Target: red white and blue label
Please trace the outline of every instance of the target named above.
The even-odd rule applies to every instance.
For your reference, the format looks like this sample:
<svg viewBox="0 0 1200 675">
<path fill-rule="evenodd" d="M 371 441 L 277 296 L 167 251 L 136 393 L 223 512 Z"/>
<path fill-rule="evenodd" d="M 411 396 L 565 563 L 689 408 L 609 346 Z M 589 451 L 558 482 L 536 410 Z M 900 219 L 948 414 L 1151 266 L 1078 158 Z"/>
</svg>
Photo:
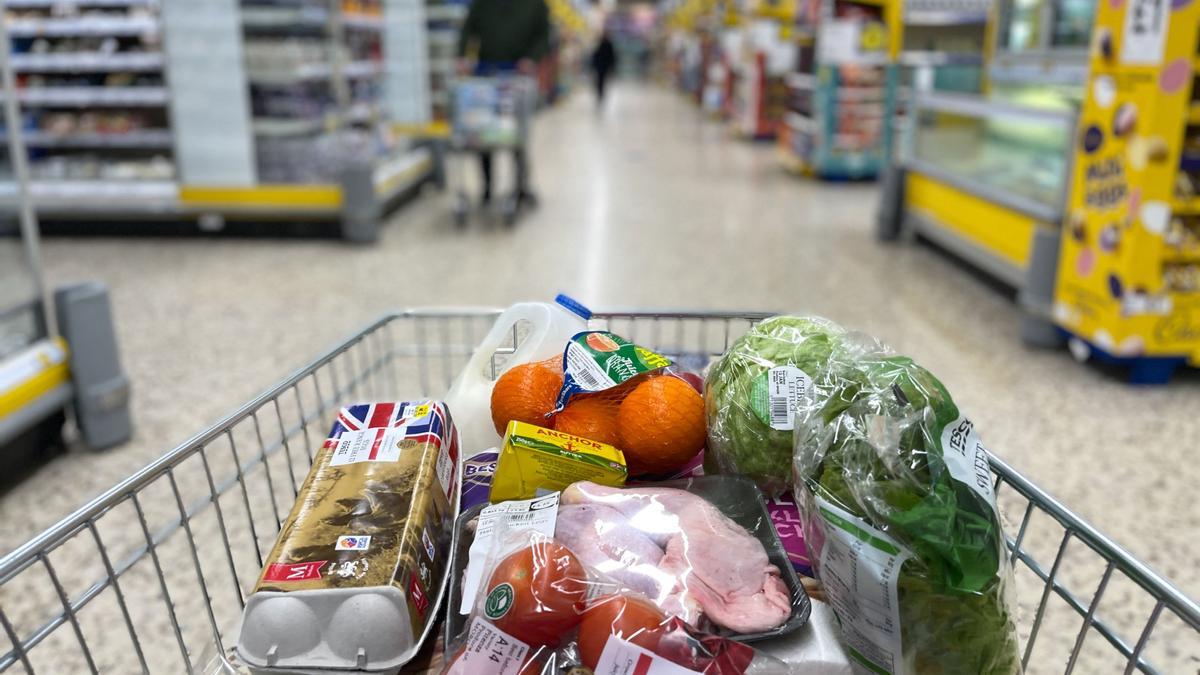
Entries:
<svg viewBox="0 0 1200 675">
<path fill-rule="evenodd" d="M 359 535 L 355 536 L 345 536 L 339 537 L 335 544 L 335 551 L 364 551 L 368 550 L 370 546 L 371 536 L 367 535 Z"/>
<path fill-rule="evenodd" d="M 348 406 L 340 410 L 324 447 L 334 452 L 329 465 L 336 466 L 371 461 L 396 461 L 400 456 L 402 440 L 435 444 L 440 448 L 444 447 L 442 440 L 447 424 L 447 417 L 441 403 L 427 401 L 394 403 L 386 402 Z"/>
</svg>

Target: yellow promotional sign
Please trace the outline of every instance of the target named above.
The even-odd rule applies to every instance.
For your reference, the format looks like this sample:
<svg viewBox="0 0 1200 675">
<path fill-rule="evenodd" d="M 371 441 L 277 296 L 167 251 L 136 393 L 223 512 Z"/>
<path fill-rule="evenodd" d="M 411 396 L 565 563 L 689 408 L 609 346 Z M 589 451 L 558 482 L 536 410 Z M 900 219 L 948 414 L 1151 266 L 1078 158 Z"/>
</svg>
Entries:
<svg viewBox="0 0 1200 675">
<path fill-rule="evenodd" d="M 1098 3 L 1086 98 L 1078 123 L 1068 205 L 1061 241 L 1058 279 L 1053 312 L 1057 324 L 1110 354 L 1123 357 L 1176 356 L 1200 363 L 1200 216 L 1195 200 L 1176 195 L 1194 86 L 1200 2 L 1174 3 L 1169 0 L 1132 0 L 1122 3 Z"/>
</svg>

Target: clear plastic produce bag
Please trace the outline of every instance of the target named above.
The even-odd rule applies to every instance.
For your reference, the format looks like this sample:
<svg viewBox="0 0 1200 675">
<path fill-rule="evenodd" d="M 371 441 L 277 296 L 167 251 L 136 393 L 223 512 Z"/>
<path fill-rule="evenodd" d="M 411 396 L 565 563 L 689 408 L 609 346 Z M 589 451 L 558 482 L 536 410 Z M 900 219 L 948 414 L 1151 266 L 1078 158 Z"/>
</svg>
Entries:
<svg viewBox="0 0 1200 675">
<path fill-rule="evenodd" d="M 792 435 L 796 410 L 824 397 L 822 379 L 830 370 L 831 356 L 854 341 L 844 329 L 830 321 L 818 317 L 775 316 L 758 323 L 732 344 L 725 354 L 712 365 L 706 377 L 705 392 L 708 438 L 705 460 L 705 473 L 744 474 L 754 479 L 768 496 L 776 496 L 790 487 L 792 480 Z"/>
<path fill-rule="evenodd" d="M 599 675 L 627 672 L 629 663 L 644 665 L 652 672 L 711 675 L 785 675 L 788 671 L 784 663 L 735 641 L 698 631 L 677 617 L 669 617 L 646 598 L 585 567 L 571 550 L 556 540 L 528 530 L 508 533 L 492 550 L 482 586 L 465 633 L 447 648 L 448 657 L 442 675 L 547 675 L 580 665 Z"/>
<path fill-rule="evenodd" d="M 876 352 L 829 364 L 838 375 L 827 380 L 833 387 L 823 404 L 799 410 L 795 436 L 796 496 L 811 557 L 841 624 L 843 641 L 863 673 L 971 673 L 1003 675 L 1021 672 L 1011 593 L 1012 580 L 986 452 L 972 423 L 963 416 L 940 380 L 908 358 Z"/>
<path fill-rule="evenodd" d="M 640 593 L 657 608 L 707 632 L 744 642 L 764 640 L 795 632 L 807 622 L 811 602 L 777 536 L 759 490 L 748 478 L 729 476 L 708 476 L 620 489 L 581 480 L 562 492 L 529 500 L 503 502 L 461 517 L 455 527 L 456 553 L 451 577 L 463 580 L 451 590 L 451 607 L 458 608 L 447 619 L 447 642 L 454 642 L 465 630 L 466 617 L 475 605 L 493 547 L 513 530 L 535 530 L 567 547 L 584 566 L 619 587 Z"/>
</svg>

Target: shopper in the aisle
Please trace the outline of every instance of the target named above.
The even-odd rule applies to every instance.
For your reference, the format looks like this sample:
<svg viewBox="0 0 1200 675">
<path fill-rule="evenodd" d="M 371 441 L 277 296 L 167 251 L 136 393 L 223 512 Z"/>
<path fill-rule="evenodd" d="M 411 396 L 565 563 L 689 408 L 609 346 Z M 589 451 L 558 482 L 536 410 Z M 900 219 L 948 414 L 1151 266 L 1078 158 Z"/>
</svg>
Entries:
<svg viewBox="0 0 1200 675">
<path fill-rule="evenodd" d="M 606 29 L 601 35 L 591 57 L 591 64 L 593 71 L 597 103 L 602 106 L 604 101 L 607 81 L 615 67 L 616 61 L 616 55 L 614 47 Z"/>
<path fill-rule="evenodd" d="M 536 78 L 537 62 L 546 55 L 549 47 L 550 31 L 549 13 L 545 0 L 472 0 L 460 37 L 458 47 L 460 75 L 491 76 L 516 73 Z M 535 200 L 529 185 L 528 159 L 524 148 L 518 147 L 513 152 L 517 184 L 517 198 L 519 202 L 529 203 Z M 489 202 L 492 192 L 492 152 L 482 152 L 480 156 L 484 187 L 483 200 Z"/>
</svg>

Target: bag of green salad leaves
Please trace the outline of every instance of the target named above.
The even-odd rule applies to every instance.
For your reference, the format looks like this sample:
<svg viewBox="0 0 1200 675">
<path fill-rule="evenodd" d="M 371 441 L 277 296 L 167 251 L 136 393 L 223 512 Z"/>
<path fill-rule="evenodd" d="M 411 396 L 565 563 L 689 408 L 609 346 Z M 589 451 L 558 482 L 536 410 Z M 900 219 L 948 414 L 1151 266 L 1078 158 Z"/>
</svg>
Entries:
<svg viewBox="0 0 1200 675">
<path fill-rule="evenodd" d="M 792 484 L 792 438 L 796 411 L 823 399 L 824 380 L 831 371 L 831 364 L 847 361 L 844 357 L 833 358 L 853 342 L 845 330 L 832 322 L 817 317 L 777 316 L 763 320 L 734 342 L 722 357 L 713 364 L 707 373 L 705 387 L 708 439 L 705 455 L 705 473 L 745 474 L 755 480 L 768 496 L 777 496 Z"/>
<path fill-rule="evenodd" d="M 907 357 L 876 354 L 837 366 L 839 383 L 823 403 L 801 410 L 795 432 L 796 501 L 800 507 L 803 533 L 814 565 L 841 624 L 843 641 L 859 672 L 879 674 L 923 673 L 1007 675 L 1021 671 L 1011 590 L 1013 582 L 995 499 L 987 452 L 970 420 L 963 416 L 942 383 Z"/>
</svg>

